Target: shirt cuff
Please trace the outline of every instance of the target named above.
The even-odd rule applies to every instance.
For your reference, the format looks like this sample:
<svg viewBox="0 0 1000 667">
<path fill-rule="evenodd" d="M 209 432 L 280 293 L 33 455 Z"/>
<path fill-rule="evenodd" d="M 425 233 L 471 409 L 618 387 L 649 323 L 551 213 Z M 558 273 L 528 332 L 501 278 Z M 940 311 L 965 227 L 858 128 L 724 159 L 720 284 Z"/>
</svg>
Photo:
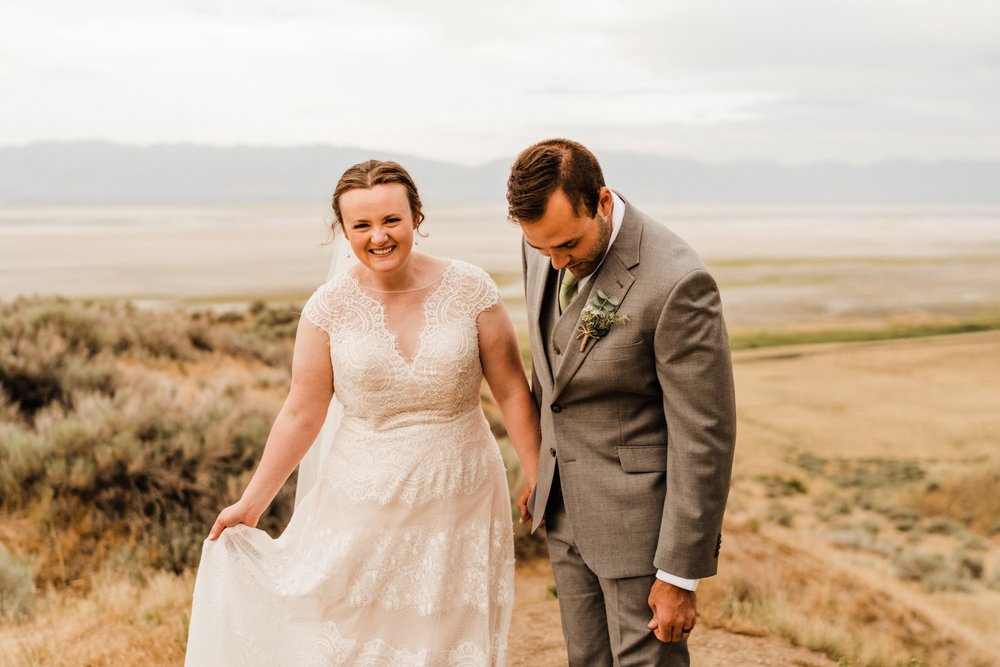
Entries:
<svg viewBox="0 0 1000 667">
<path fill-rule="evenodd" d="M 699 583 L 699 579 L 687 579 L 676 576 L 661 570 L 657 570 L 656 578 L 660 580 L 686 590 L 693 591 L 697 589 Z"/>
</svg>

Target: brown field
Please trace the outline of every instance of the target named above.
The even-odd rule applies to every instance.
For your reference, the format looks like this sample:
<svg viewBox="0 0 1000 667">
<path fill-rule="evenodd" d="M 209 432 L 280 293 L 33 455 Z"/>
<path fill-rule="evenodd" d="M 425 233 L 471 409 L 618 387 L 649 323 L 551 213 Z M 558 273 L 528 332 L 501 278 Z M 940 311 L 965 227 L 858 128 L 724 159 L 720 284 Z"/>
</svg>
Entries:
<svg viewBox="0 0 1000 667">
<path fill-rule="evenodd" d="M 873 337 L 962 330 L 971 323 L 995 330 L 1000 312 L 1000 226 L 996 210 L 920 211 L 711 210 L 669 209 L 673 227 L 702 251 L 720 282 L 734 340 L 749 348 L 778 333 L 785 341 L 817 343 L 736 350 L 739 440 L 719 573 L 699 588 L 700 621 L 689 643 L 696 665 L 987 666 L 1000 661 L 1000 331 L 860 342 L 820 342 L 862 332 Z M 135 297 L 192 308 L 269 297 L 301 300 L 326 273 L 321 210 L 304 207 L 145 210 L 87 210 L 83 227 L 80 211 L 0 208 L 0 299 L 33 292 L 104 298 Z M 37 593 L 33 619 L 0 622 L 0 666 L 181 664 L 193 577 L 109 562 L 71 585 L 46 582 Z M 437 215 L 424 249 L 477 262 L 496 276 L 518 328 L 524 330 L 516 231 L 502 221 L 502 210 L 454 210 Z M 519 565 L 510 664 L 546 667 L 566 663 L 549 566 L 540 557 Z M 184 375 L 193 395 L 173 398 L 171 405 L 197 404 L 199 391 L 224 391 L 253 377 L 261 404 L 285 379 L 280 369 L 242 358 L 220 367 L 156 362 L 154 373 Z M 18 554 L 44 553 L 46 568 L 74 556 L 59 550 L 65 536 L 50 534 L 44 548 L 23 542 L 31 516 L 0 514 L 0 542 Z M 190 227 L 182 235 L 161 225 L 178 218 L 210 215 L 220 224 Z M 491 225 L 488 235 L 469 234 L 469 221 Z M 123 227 L 121 222 L 138 216 L 148 224 L 140 229 Z"/>
<path fill-rule="evenodd" d="M 995 584 L 1000 574 L 1000 549 L 995 510 L 966 503 L 955 513 L 926 492 L 961 494 L 987 470 L 992 472 L 974 501 L 986 503 L 997 494 L 1000 387 L 988 359 L 1000 359 L 1000 334 L 989 333 L 881 343 L 782 348 L 736 354 L 741 436 L 719 577 L 706 581 L 699 593 L 702 620 L 690 643 L 699 664 L 836 665 L 833 655 L 852 665 L 935 665 L 989 665 L 1000 659 L 1000 596 Z M 0 628 L 1 665 L 180 664 L 193 577 L 158 574 L 137 580 L 106 573 L 95 575 L 91 594 L 79 596 L 52 590 L 43 595 L 33 622 Z M 520 567 L 511 665 L 564 665 L 557 604 L 549 592 L 551 576 L 543 560 Z M 978 559 L 983 567 L 977 576 L 948 568 L 901 574 L 911 553 L 943 554 L 945 559 Z"/>
</svg>

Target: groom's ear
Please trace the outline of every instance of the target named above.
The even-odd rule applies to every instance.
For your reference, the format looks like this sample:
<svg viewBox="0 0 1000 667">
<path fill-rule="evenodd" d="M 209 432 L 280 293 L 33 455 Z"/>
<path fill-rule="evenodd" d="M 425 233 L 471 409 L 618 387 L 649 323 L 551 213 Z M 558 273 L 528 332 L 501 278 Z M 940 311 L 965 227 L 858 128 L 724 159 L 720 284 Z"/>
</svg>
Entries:
<svg viewBox="0 0 1000 667">
<path fill-rule="evenodd" d="M 613 204 L 612 191 L 607 187 L 605 186 L 600 189 L 597 210 L 603 217 L 610 217 L 612 212 Z"/>
</svg>

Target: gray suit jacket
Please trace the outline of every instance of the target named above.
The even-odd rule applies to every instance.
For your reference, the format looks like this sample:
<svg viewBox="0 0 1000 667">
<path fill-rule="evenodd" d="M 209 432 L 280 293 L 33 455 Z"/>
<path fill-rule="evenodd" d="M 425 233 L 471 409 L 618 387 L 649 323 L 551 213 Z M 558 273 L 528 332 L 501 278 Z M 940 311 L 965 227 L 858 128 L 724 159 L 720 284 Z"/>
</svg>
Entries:
<svg viewBox="0 0 1000 667">
<path fill-rule="evenodd" d="M 715 575 L 721 539 L 721 525 L 729 488 L 735 440 L 735 406 L 731 359 L 718 289 L 699 257 L 683 240 L 627 203 L 622 226 L 606 257 L 585 288 L 562 315 L 545 316 L 555 297 L 557 277 L 547 258 L 523 244 L 525 286 L 533 361 L 532 391 L 540 411 L 542 440 L 538 482 L 533 497 L 534 530 L 543 516 L 557 464 L 566 513 L 582 558 L 598 576 L 613 578 L 649 575 L 657 568 L 688 579 Z M 597 341 L 589 341 L 583 351 L 575 337 L 582 307 L 598 289 L 621 300 L 618 312 L 629 317 Z"/>
</svg>

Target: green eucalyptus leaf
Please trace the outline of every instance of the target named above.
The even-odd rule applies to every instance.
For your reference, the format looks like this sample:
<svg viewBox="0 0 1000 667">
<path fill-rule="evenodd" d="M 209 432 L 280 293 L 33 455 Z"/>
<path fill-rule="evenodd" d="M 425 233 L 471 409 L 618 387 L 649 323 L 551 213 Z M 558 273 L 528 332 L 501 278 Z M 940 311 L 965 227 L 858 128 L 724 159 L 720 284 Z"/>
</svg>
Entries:
<svg viewBox="0 0 1000 667">
<path fill-rule="evenodd" d="M 615 306 L 619 306 L 621 303 L 621 299 L 617 297 L 611 296 L 606 299 L 612 304 Z"/>
<path fill-rule="evenodd" d="M 609 298 L 607 294 L 605 294 L 602 290 L 598 289 L 597 294 L 601 299 L 605 299 L 605 300 Z"/>
</svg>

